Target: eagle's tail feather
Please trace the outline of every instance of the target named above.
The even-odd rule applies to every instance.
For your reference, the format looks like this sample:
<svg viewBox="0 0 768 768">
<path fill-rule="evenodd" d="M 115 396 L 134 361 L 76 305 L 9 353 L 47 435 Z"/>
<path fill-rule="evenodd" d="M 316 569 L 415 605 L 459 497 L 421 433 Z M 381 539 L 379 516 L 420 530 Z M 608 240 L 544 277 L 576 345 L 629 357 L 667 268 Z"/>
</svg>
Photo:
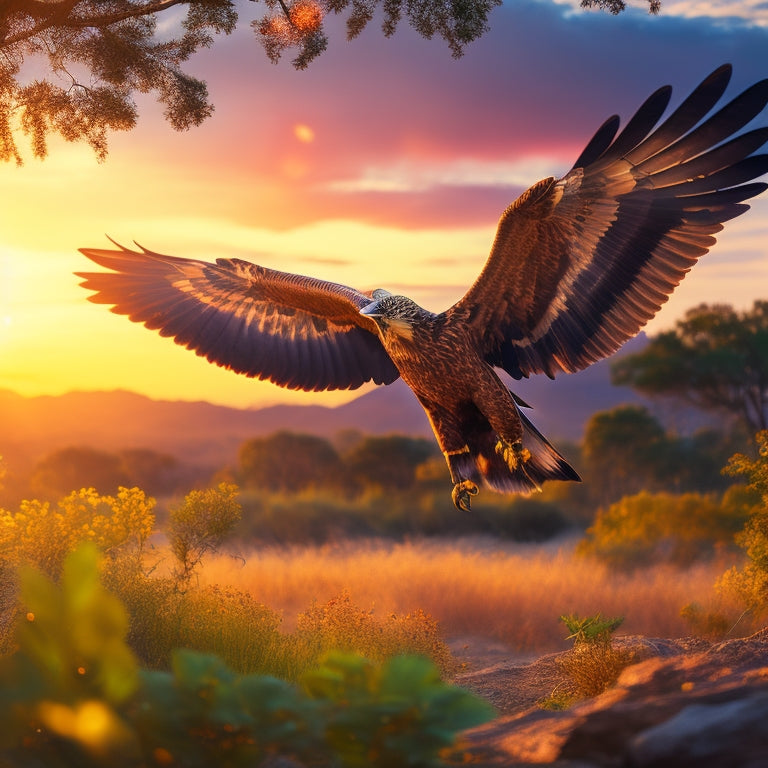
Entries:
<svg viewBox="0 0 768 768">
<path fill-rule="evenodd" d="M 523 448 L 530 452 L 530 459 L 519 465 L 517 469 L 511 470 L 507 463 L 496 451 L 497 436 L 490 428 L 474 435 L 475 439 L 468 443 L 469 452 L 464 454 L 466 463 L 462 474 L 477 483 L 503 493 L 513 492 L 526 494 L 539 489 L 545 480 L 559 480 L 580 481 L 580 477 L 573 468 L 536 428 L 523 413 L 519 412 L 523 428 Z"/>
</svg>

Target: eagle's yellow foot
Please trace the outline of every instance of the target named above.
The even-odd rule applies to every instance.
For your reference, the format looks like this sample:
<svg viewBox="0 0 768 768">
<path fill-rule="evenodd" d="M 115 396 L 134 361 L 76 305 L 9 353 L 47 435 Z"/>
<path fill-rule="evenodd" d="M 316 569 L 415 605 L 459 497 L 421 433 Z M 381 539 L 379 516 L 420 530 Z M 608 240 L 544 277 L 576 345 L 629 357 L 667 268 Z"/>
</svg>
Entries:
<svg viewBox="0 0 768 768">
<path fill-rule="evenodd" d="M 521 440 L 511 444 L 500 438 L 496 444 L 495 449 L 496 453 L 501 456 L 508 466 L 510 471 L 514 471 L 520 467 L 531 459 L 531 452 L 527 449 L 523 448 Z"/>
<path fill-rule="evenodd" d="M 452 492 L 452 499 L 455 506 L 460 510 L 466 512 L 471 512 L 470 497 L 478 494 L 478 486 L 470 480 L 464 480 L 454 485 Z"/>
<path fill-rule="evenodd" d="M 496 453 L 500 455 L 507 464 L 511 472 L 520 471 L 529 481 L 533 490 L 540 492 L 542 490 L 539 484 L 530 474 L 526 469 L 526 465 L 531 459 L 531 452 L 523 447 L 520 441 L 510 444 L 500 438 L 495 447 Z"/>
</svg>

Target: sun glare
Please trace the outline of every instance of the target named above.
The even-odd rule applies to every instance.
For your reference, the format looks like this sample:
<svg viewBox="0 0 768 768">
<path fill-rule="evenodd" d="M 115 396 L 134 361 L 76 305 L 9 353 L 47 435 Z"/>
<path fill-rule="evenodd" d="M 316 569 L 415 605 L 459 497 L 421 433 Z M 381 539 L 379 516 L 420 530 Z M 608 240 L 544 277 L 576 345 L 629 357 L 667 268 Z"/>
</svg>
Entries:
<svg viewBox="0 0 768 768">
<path fill-rule="evenodd" d="M 315 132 L 311 127 L 305 124 L 296 124 L 293 128 L 293 132 L 295 137 L 299 142 L 308 144 L 313 142 L 315 137 Z"/>
</svg>

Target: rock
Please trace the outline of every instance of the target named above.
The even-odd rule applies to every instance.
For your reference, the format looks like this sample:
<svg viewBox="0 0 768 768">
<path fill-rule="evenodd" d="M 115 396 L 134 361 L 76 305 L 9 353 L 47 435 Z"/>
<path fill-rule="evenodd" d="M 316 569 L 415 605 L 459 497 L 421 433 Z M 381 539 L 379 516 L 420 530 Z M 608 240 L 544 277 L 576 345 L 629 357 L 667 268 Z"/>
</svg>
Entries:
<svg viewBox="0 0 768 768">
<path fill-rule="evenodd" d="M 721 703 L 693 704 L 687 705 L 675 715 L 658 725 L 645 730 L 632 740 L 627 751 L 632 765 L 639 767 L 646 766 L 679 768 L 708 765 L 724 768 L 744 768 L 749 766 L 768 766 L 768 689 L 762 692 L 748 693 L 742 698 Z"/>
<path fill-rule="evenodd" d="M 534 707 L 510 713 L 466 734 L 469 761 L 488 766 L 548 764 L 571 768 L 620 768 L 768 768 L 768 631 L 764 630 L 751 637 L 714 644 L 696 640 L 644 640 L 640 638 L 623 638 L 621 642 L 639 658 L 651 656 L 624 669 L 615 686 L 596 698 L 578 704 L 563 712 L 548 712 Z M 508 685 L 512 678 L 530 683 L 539 668 L 544 673 L 557 667 L 556 654 L 519 669 L 495 670 Z M 492 688 L 489 680 L 476 673 L 470 680 L 460 682 L 476 690 Z M 530 700 L 530 691 L 523 695 L 522 701 Z M 547 687 L 553 681 L 545 675 Z"/>
</svg>

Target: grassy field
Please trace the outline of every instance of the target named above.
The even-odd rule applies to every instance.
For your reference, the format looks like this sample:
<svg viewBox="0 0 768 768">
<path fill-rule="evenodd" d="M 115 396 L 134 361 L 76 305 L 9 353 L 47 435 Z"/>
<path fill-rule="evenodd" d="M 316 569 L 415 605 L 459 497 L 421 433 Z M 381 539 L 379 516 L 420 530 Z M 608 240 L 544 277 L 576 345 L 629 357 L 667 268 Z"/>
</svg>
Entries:
<svg viewBox="0 0 768 768">
<path fill-rule="evenodd" d="M 732 562 L 721 560 L 685 569 L 658 566 L 619 576 L 594 561 L 573 555 L 574 540 L 538 546 L 509 545 L 485 538 L 459 541 L 357 542 L 318 547 L 270 548 L 243 552 L 241 558 L 220 554 L 205 561 L 200 576 L 201 583 L 227 584 L 249 591 L 257 601 L 283 613 L 283 629 L 292 629 L 297 614 L 316 601 L 323 603 L 347 590 L 354 604 L 382 615 L 422 609 L 439 621 L 445 638 L 479 636 L 497 640 L 522 653 L 544 653 L 568 647 L 565 628 L 558 618 L 565 613 L 626 617 L 619 633 L 661 637 L 680 637 L 692 632 L 680 615 L 681 607 L 692 602 L 738 615 L 736 607 L 721 605 L 712 584 Z"/>
</svg>

